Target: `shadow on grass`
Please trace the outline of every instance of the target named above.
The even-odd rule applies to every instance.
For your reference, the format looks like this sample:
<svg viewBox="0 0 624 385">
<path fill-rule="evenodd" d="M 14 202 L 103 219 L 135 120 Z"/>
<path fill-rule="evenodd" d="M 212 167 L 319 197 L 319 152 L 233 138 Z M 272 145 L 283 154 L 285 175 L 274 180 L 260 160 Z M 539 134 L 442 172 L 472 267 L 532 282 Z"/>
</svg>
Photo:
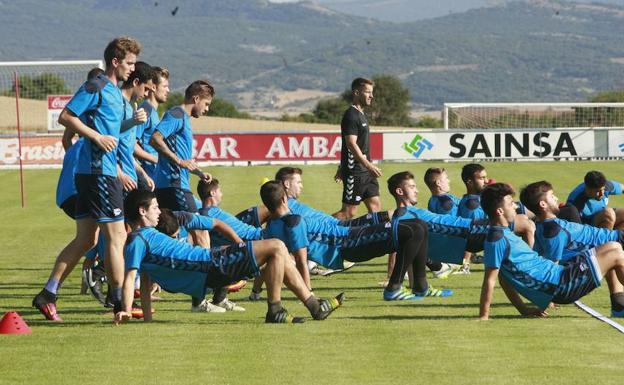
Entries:
<svg viewBox="0 0 624 385">
<path fill-rule="evenodd" d="M 478 319 L 476 313 L 474 316 L 458 315 L 386 315 L 364 316 L 335 317 L 335 319 L 362 320 L 387 320 L 391 321 L 416 320 L 440 321 L 453 320 L 466 320 L 470 321 Z M 534 320 L 544 320 L 536 317 L 524 317 L 520 315 L 497 315 L 491 317 L 492 320 L 503 319 Z M 556 318 L 577 319 L 581 319 L 584 317 L 570 316 L 558 316 Z"/>
</svg>

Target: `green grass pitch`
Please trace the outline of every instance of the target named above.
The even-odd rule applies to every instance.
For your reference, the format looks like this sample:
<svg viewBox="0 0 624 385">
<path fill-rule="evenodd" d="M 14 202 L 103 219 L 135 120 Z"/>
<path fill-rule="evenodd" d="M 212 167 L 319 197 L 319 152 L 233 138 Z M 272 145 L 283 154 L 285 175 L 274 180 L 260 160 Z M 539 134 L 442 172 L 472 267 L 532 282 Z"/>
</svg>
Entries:
<svg viewBox="0 0 624 385">
<path fill-rule="evenodd" d="M 471 275 L 430 281 L 434 286 L 455 289 L 455 296 L 445 299 L 428 299 L 410 304 L 384 302 L 378 282 L 385 277 L 385 257 L 362 264 L 343 274 L 312 280 L 317 295 L 328 296 L 345 290 L 348 300 L 326 322 L 309 321 L 302 325 L 264 325 L 265 303 L 248 303 L 249 286 L 230 297 L 248 309 L 245 313 L 209 314 L 190 313 L 190 302 L 185 296 L 164 293 L 161 301 L 155 302 L 155 322 L 148 324 L 136 321 L 114 328 L 110 315 L 89 296 L 79 295 L 79 272 L 75 271 L 61 289 L 58 305 L 64 324 L 46 323 L 29 303 L 45 282 L 56 255 L 72 236 L 74 224 L 53 204 L 58 170 L 26 171 L 27 208 L 20 208 L 18 172 L 0 170 L 0 242 L 0 312 L 18 310 L 33 329 L 32 335 L 0 335 L 0 384 L 86 384 L 306 384 L 619 384 L 624 374 L 621 334 L 572 306 L 562 306 L 545 319 L 522 319 L 497 287 L 489 322 L 476 321 L 483 267 L 475 264 Z M 561 200 L 589 169 L 602 170 L 610 179 L 621 180 L 621 162 L 562 162 L 486 163 L 489 176 L 517 187 L 542 178 L 552 182 Z M 216 167 L 208 169 L 222 182 L 225 209 L 235 213 L 259 202 L 258 185 L 263 176 L 273 176 L 278 166 Z M 341 187 L 331 180 L 336 166 L 305 166 L 303 202 L 331 213 L 339 207 Z M 393 203 L 385 189 L 385 177 L 408 168 L 416 175 L 422 207 L 430 196 L 421 179 L 425 169 L 434 165 L 448 168 L 455 195 L 464 193 L 459 177 L 460 163 L 387 164 L 382 164 L 382 202 L 386 209 Z M 605 315 L 610 311 L 606 283 L 583 300 Z M 284 292 L 285 305 L 292 314 L 307 315 L 305 308 L 289 292 Z M 611 206 L 624 206 L 623 198 L 613 197 Z"/>
</svg>

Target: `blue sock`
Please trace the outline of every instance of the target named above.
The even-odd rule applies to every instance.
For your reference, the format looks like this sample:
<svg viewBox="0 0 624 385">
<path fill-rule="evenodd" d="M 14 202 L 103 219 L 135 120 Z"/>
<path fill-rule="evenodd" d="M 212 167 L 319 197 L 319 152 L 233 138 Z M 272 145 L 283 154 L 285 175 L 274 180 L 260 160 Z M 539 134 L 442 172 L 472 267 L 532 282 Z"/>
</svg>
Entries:
<svg viewBox="0 0 624 385">
<path fill-rule="evenodd" d="M 60 283 L 56 280 L 52 278 L 50 278 L 46 284 L 45 286 L 45 290 L 46 290 L 55 295 L 56 295 L 60 286 Z"/>
<path fill-rule="evenodd" d="M 118 288 L 112 288 L 112 293 L 111 298 L 113 302 L 121 302 L 122 298 L 122 288 L 120 287 L 116 287 Z"/>
</svg>

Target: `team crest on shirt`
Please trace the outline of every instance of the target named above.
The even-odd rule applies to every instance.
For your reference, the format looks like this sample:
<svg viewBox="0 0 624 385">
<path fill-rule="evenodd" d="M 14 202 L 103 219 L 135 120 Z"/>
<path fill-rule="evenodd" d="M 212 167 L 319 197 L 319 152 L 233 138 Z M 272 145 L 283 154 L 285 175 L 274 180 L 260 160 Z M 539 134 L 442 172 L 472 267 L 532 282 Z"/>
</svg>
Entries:
<svg viewBox="0 0 624 385">
<path fill-rule="evenodd" d="M 122 211 L 120 208 L 116 208 L 113 210 L 114 216 L 118 216 L 121 215 Z"/>
<path fill-rule="evenodd" d="M 390 222 L 386 222 L 384 225 L 385 228 L 390 228 L 392 225 L 392 223 Z"/>
<path fill-rule="evenodd" d="M 588 269 L 588 265 L 584 263 L 580 263 L 579 266 L 580 271 L 583 272 Z"/>
<path fill-rule="evenodd" d="M 361 196 L 356 196 L 355 199 L 357 202 L 361 201 L 362 200 Z"/>
</svg>

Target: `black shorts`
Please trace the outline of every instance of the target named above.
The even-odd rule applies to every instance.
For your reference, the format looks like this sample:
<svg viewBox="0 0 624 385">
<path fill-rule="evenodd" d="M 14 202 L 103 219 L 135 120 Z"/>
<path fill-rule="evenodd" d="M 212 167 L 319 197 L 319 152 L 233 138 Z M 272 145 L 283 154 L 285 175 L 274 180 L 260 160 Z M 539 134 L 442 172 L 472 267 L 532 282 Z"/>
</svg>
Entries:
<svg viewBox="0 0 624 385">
<path fill-rule="evenodd" d="M 75 219 L 76 206 L 77 194 L 74 194 L 65 200 L 60 206 L 60 207 L 70 218 Z"/>
<path fill-rule="evenodd" d="M 259 276 L 260 272 L 255 256 L 253 252 L 252 242 L 248 242 L 221 248 L 214 248 L 210 250 L 211 260 L 207 271 L 206 286 L 214 289 L 223 287 L 243 279 L 248 279 Z"/>
<path fill-rule="evenodd" d="M 185 211 L 193 213 L 199 212 L 193 195 L 190 191 L 179 188 L 170 187 L 172 188 L 166 188 L 156 189 L 155 192 L 160 208 L 167 208 L 173 211 Z"/>
<path fill-rule="evenodd" d="M 595 256 L 595 249 L 591 249 L 576 257 L 567 261 L 563 264 L 564 270 L 558 286 L 553 297 L 552 302 L 560 304 L 566 304 L 574 302 L 600 286 L 601 274 L 599 266 Z"/>
<path fill-rule="evenodd" d="M 347 237 L 344 239 L 340 253 L 342 259 L 353 262 L 362 262 L 391 253 L 395 251 L 395 244 L 393 238 L 393 232 L 392 223 L 388 222 L 376 225 L 359 227 L 352 227 L 349 231 Z"/>
<path fill-rule="evenodd" d="M 351 205 L 359 205 L 364 200 L 374 197 L 379 196 L 379 186 L 377 178 L 368 173 L 364 174 L 346 174 L 342 176 L 343 182 L 343 189 L 342 202 Z"/>
<path fill-rule="evenodd" d="M 101 223 L 122 221 L 124 219 L 123 204 L 123 187 L 121 181 L 116 177 L 104 175 L 82 174 L 75 174 L 75 181 L 77 192 L 75 211 L 75 219 L 82 219 L 90 217 Z"/>
<path fill-rule="evenodd" d="M 369 213 L 365 215 L 349 220 L 339 222 L 339 226 L 352 227 L 375 225 L 380 223 L 389 222 L 390 220 L 388 211 L 377 212 Z"/>
</svg>

